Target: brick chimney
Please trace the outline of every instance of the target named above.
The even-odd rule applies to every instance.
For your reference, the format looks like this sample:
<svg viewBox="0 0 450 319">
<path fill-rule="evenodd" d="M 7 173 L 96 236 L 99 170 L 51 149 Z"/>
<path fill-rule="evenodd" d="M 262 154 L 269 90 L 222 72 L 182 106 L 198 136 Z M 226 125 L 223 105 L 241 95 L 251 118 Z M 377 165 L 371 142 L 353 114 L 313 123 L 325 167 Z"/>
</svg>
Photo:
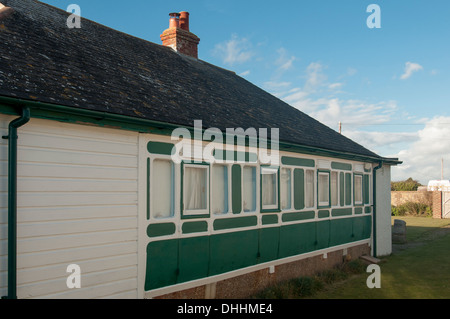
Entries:
<svg viewBox="0 0 450 319">
<path fill-rule="evenodd" d="M 189 13 L 184 11 L 179 13 L 170 13 L 169 28 L 164 31 L 161 35 L 162 44 L 171 48 L 178 52 L 191 57 L 198 58 L 198 46 L 200 39 L 194 34 L 190 32 L 189 27 Z"/>
</svg>

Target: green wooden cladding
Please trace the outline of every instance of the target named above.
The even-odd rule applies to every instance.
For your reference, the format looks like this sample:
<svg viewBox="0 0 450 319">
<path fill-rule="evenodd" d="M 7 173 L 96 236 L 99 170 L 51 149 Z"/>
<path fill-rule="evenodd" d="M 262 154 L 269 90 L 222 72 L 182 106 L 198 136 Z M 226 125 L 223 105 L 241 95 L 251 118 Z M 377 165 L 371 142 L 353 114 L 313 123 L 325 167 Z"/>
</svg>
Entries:
<svg viewBox="0 0 450 319">
<path fill-rule="evenodd" d="M 315 167 L 315 161 L 311 159 L 307 159 L 301 158 L 291 157 L 283 156 L 281 159 L 282 164 L 285 165 L 299 166 L 310 167 Z"/>
<path fill-rule="evenodd" d="M 147 249 L 147 263 L 145 289 L 149 290 L 216 275 L 266 262 L 343 244 L 370 238 L 371 234 L 371 215 L 362 215 L 355 217 L 323 220 L 256 229 L 247 230 L 188 238 L 181 238 L 149 242 Z M 265 216 L 267 221 L 274 222 L 276 214 Z M 193 228 L 201 226 L 197 225 Z"/>
<path fill-rule="evenodd" d="M 305 191 L 304 174 L 304 170 L 302 169 L 294 169 L 293 177 L 294 181 L 294 208 L 297 210 L 301 210 L 306 207 L 305 206 Z"/>
<path fill-rule="evenodd" d="M 240 164 L 236 164 L 232 166 L 231 179 L 232 177 L 232 210 L 233 214 L 237 214 L 241 213 L 242 207 L 242 193 L 241 189 L 242 171 Z"/>
<path fill-rule="evenodd" d="M 169 143 L 157 142 L 152 142 L 154 141 L 147 143 L 147 149 L 149 153 L 164 155 L 172 155 L 173 149 L 174 151 L 174 144 Z"/>
</svg>

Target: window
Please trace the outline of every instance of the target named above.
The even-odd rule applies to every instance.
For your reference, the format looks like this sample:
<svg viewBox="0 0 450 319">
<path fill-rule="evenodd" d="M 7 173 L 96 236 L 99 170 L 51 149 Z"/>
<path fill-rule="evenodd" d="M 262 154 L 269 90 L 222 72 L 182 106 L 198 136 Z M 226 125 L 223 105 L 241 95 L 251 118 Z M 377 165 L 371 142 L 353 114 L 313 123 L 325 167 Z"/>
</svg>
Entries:
<svg viewBox="0 0 450 319">
<path fill-rule="evenodd" d="M 338 204 L 338 173 L 336 172 L 331 172 L 331 206 L 337 206 Z"/>
<path fill-rule="evenodd" d="M 243 212 L 251 212 L 256 211 L 256 167 L 248 166 L 243 167 Z"/>
<path fill-rule="evenodd" d="M 306 170 L 306 174 L 305 199 L 305 207 L 308 208 L 314 207 L 314 171 L 310 170 Z"/>
<path fill-rule="evenodd" d="M 224 165 L 214 165 L 212 168 L 212 196 L 211 205 L 212 205 L 211 209 L 212 213 L 217 214 L 215 215 L 226 214 L 228 211 L 228 167 Z"/>
<path fill-rule="evenodd" d="M 354 200 L 355 204 L 360 204 L 360 206 L 363 202 L 362 195 L 363 192 L 362 187 L 362 175 L 354 175 Z"/>
<path fill-rule="evenodd" d="M 209 166 L 207 165 L 184 164 L 183 171 L 183 215 L 198 215 L 209 214 Z"/>
<path fill-rule="evenodd" d="M 151 180 L 151 213 L 153 218 L 168 218 L 174 216 L 174 165 L 172 161 L 166 160 L 153 160 L 153 166 Z"/>
<path fill-rule="evenodd" d="M 279 208 L 278 203 L 278 168 L 261 167 L 261 187 L 262 205 L 262 209 L 270 209 L 270 210 Z"/>
<path fill-rule="evenodd" d="M 330 174 L 327 172 L 319 172 L 318 175 L 318 206 L 322 207 L 326 207 L 330 205 L 330 182 L 329 184 Z"/>
<path fill-rule="evenodd" d="M 281 196 L 281 208 L 282 210 L 286 210 L 291 209 L 291 169 L 287 168 L 283 168 L 282 167 L 280 175 L 281 173 L 280 179 L 281 179 L 280 184 L 281 190 L 280 188 Z"/>
</svg>

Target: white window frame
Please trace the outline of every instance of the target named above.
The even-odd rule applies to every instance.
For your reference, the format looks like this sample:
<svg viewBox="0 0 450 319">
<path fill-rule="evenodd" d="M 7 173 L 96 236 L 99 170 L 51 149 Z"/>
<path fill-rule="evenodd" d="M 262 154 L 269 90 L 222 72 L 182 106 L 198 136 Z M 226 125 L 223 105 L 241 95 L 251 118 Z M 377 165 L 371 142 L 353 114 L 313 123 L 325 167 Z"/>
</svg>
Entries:
<svg viewBox="0 0 450 319">
<path fill-rule="evenodd" d="M 227 172 L 226 177 L 226 185 L 224 185 L 224 189 L 226 190 L 226 200 L 225 198 L 227 210 L 225 212 L 217 213 L 212 211 L 211 213 L 215 216 L 222 216 L 228 214 L 230 211 L 230 200 L 231 196 L 230 183 L 231 185 L 230 176 L 231 172 L 230 171 L 230 166 L 226 164 L 215 164 L 211 166 L 211 186 L 210 185 L 211 193 L 211 199 L 210 201 L 212 205 L 211 210 L 213 210 L 214 205 L 216 196 L 213 185 L 216 183 L 213 176 L 215 175 L 212 172 L 216 167 L 220 167 L 226 169 Z"/>
<path fill-rule="evenodd" d="M 305 189 L 304 193 L 305 199 L 305 209 L 314 208 L 315 206 L 315 197 L 316 199 L 315 192 L 315 170 L 309 169 L 305 169 L 305 178 L 304 183 L 305 181 L 304 189 Z M 308 186 L 308 176 L 306 176 L 310 173 L 311 173 L 312 179 L 312 184 L 310 189 Z M 307 204 L 308 200 L 307 198 L 309 197 L 309 191 L 312 196 L 312 201 L 311 205 L 309 205 Z"/>
<path fill-rule="evenodd" d="M 339 172 L 337 171 L 331 171 L 330 174 L 330 197 L 331 195 L 330 201 L 330 205 L 331 207 L 335 207 L 339 206 L 340 197 L 339 188 Z M 333 188 L 335 191 L 335 203 L 333 203 Z M 333 180 L 332 176 L 335 175 L 335 185 L 333 185 L 332 180 Z"/>
<path fill-rule="evenodd" d="M 357 205 L 363 205 L 363 183 L 363 175 L 359 174 L 354 174 L 354 183 L 353 187 L 354 191 L 354 204 Z M 359 179 L 360 179 L 360 190 L 357 190 L 357 185 L 356 180 Z M 357 201 L 357 193 L 358 195 L 359 193 L 361 201 Z"/>
<path fill-rule="evenodd" d="M 182 212 L 182 216 L 186 217 L 204 215 L 208 215 L 209 217 L 210 211 L 210 165 L 208 164 L 183 163 L 183 172 L 182 181 L 183 197 L 182 201 L 183 203 Z M 206 192 L 205 196 L 206 202 L 206 208 L 202 209 L 186 209 L 185 207 L 186 203 L 185 199 L 186 191 L 186 180 L 185 176 L 187 167 L 188 168 L 206 169 Z"/>
<path fill-rule="evenodd" d="M 153 220 L 158 220 L 171 219 L 175 217 L 176 213 L 176 199 L 175 201 L 176 196 L 175 191 L 176 193 L 176 167 L 175 163 L 170 158 L 158 157 L 156 158 L 150 158 L 150 175 L 149 179 L 150 185 L 150 219 Z M 169 216 L 155 216 L 155 208 L 154 203 L 158 200 L 155 195 L 154 188 L 156 188 L 157 183 L 154 179 L 155 162 L 168 162 L 171 166 L 170 184 L 171 188 L 170 192 L 171 210 Z"/>
<path fill-rule="evenodd" d="M 285 211 L 289 211 L 293 209 L 293 171 L 294 169 L 290 167 L 281 167 L 280 170 L 280 210 Z M 284 195 L 282 191 L 282 179 L 281 181 L 282 175 L 282 170 L 289 170 L 289 190 L 288 188 L 289 201 L 290 201 L 287 208 L 283 208 L 281 201 Z"/>
<path fill-rule="evenodd" d="M 246 214 L 254 213 L 258 211 L 258 182 L 259 184 L 258 175 L 258 166 L 256 165 L 246 165 L 248 164 L 240 166 L 242 167 L 242 182 L 241 186 L 242 198 L 242 204 L 241 202 L 242 211 Z M 245 211 L 244 207 L 245 207 L 244 203 L 245 199 L 244 193 L 245 191 L 244 176 L 244 172 L 245 168 L 250 168 L 254 169 L 255 177 L 255 186 L 253 191 L 252 198 L 254 195 L 255 203 L 255 208 L 256 209 L 252 210 Z"/>
<path fill-rule="evenodd" d="M 317 190 L 318 196 L 317 194 L 318 208 L 327 208 L 331 207 L 330 188 L 330 172 L 328 171 L 320 171 L 319 169 L 317 176 L 318 176 L 317 181 L 317 185 L 318 185 Z M 326 176 L 327 180 L 327 185 L 328 185 L 326 194 L 328 199 L 327 201 L 320 201 L 321 197 L 321 185 L 320 180 L 321 182 L 321 176 Z"/>
<path fill-rule="evenodd" d="M 280 187 L 279 182 L 279 173 L 280 175 L 279 167 L 261 166 L 260 174 L 261 184 L 261 191 L 260 189 L 261 197 L 261 209 L 262 211 L 273 210 L 278 210 L 280 209 L 279 188 Z M 262 185 L 263 181 L 263 175 L 266 174 L 275 174 L 275 204 L 264 204 L 263 201 L 264 196 L 263 195 L 263 189 Z"/>
</svg>

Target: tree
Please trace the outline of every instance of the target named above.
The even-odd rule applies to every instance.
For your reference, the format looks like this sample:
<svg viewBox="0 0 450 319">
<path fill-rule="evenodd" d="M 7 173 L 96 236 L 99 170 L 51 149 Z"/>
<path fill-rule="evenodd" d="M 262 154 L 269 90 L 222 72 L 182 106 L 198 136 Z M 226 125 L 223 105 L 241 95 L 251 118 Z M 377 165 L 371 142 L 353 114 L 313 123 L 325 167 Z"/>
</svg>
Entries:
<svg viewBox="0 0 450 319">
<path fill-rule="evenodd" d="M 411 177 L 404 181 L 392 182 L 391 183 L 391 191 L 417 191 L 418 187 L 421 186 L 422 186 L 418 181 L 414 180 Z"/>
</svg>

